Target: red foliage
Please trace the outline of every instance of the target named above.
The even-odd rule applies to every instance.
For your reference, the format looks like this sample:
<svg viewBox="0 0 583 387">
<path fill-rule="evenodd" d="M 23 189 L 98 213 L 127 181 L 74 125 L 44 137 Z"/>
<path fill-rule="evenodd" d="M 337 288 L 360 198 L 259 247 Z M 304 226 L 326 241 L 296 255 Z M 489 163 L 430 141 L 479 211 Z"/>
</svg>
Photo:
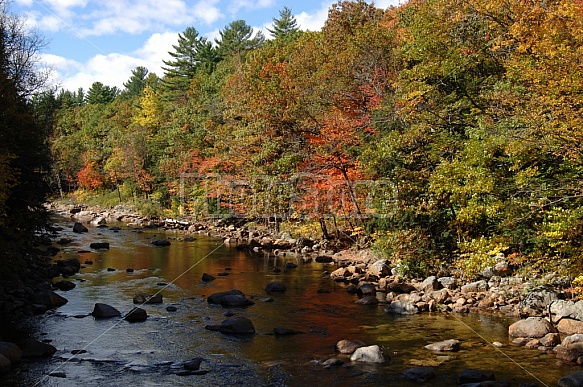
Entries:
<svg viewBox="0 0 583 387">
<path fill-rule="evenodd" d="M 104 185 L 105 181 L 103 174 L 99 172 L 96 168 L 96 163 L 93 161 L 87 161 L 82 169 L 78 172 L 77 177 L 78 184 L 83 188 L 90 190 L 95 190 Z"/>
</svg>

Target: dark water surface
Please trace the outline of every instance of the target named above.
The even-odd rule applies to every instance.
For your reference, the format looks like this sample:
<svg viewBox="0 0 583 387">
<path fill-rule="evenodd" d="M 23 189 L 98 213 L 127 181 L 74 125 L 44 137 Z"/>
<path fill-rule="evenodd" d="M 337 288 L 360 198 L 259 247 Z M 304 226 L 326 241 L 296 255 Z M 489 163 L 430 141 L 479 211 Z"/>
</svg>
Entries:
<svg viewBox="0 0 583 387">
<path fill-rule="evenodd" d="M 355 305 L 356 296 L 347 293 L 343 286 L 321 277 L 324 270 L 333 271 L 335 266 L 312 262 L 305 264 L 295 258 L 240 252 L 216 239 L 200 236 L 193 242 L 183 242 L 178 234 L 150 230 L 139 233 L 124 226 L 120 232 L 94 228 L 84 235 L 70 233 L 72 222 L 60 221 L 67 230 L 60 236 L 75 239 L 56 257 L 60 259 L 71 257 L 94 261 L 71 279 L 78 287 L 61 294 L 69 300 L 66 305 L 42 316 L 35 316 L 30 323 L 34 338 L 50 341 L 58 350 L 53 358 L 32 362 L 23 362 L 10 374 L 0 377 L 0 385 L 13 386 L 285 386 L 416 386 L 400 377 L 405 369 L 421 365 L 435 366 L 437 377 L 423 385 L 432 386 L 453 386 L 461 369 L 470 368 L 495 371 L 497 380 L 508 380 L 513 387 L 528 383 L 540 386 L 555 386 L 561 377 L 579 368 L 559 365 L 552 354 L 508 345 L 507 330 L 513 320 L 490 315 L 449 315 L 437 313 L 408 316 L 390 316 L 383 311 L 385 305 L 371 306 Z M 204 329 L 205 325 L 221 323 L 225 309 L 207 304 L 206 297 L 212 293 L 238 288 L 257 303 L 235 313 L 252 319 L 258 334 L 247 339 L 229 337 Z M 351 363 L 346 357 L 344 366 L 325 369 L 315 361 L 335 357 L 334 344 L 341 339 L 361 340 L 370 345 L 376 344 L 384 347 L 391 360 L 384 364 Z M 133 296 L 139 293 L 152 294 L 160 290 L 165 304 L 142 306 L 150 314 L 146 322 L 132 324 L 120 319 L 95 320 L 90 314 L 96 302 L 108 303 L 123 312 L 131 310 Z M 461 350 L 457 353 L 436 354 L 423 349 L 425 344 L 452 338 L 462 340 Z M 183 362 L 196 357 L 204 358 L 201 370 L 209 371 L 204 375 L 179 376 Z M 266 284 L 272 281 L 283 281 L 288 287 L 287 293 L 271 295 L 273 302 L 264 302 Z M 278 338 L 271 333 L 275 327 L 292 328 L 306 333 Z M 78 252 L 89 249 L 90 242 L 110 242 L 110 251 Z M 204 272 L 214 275 L 223 272 L 230 274 L 207 284 L 199 281 Z M 150 242 L 158 238 L 175 238 L 169 247 L 153 247 Z M 283 268 L 285 261 L 294 261 L 299 267 L 273 274 L 273 266 Z M 488 344 L 497 341 L 505 346 L 499 350 Z M 167 312 L 167 305 L 176 305 L 177 312 Z M 84 349 L 88 352 L 72 356 L 71 351 Z M 66 377 L 48 376 L 55 372 L 63 373 Z"/>
</svg>

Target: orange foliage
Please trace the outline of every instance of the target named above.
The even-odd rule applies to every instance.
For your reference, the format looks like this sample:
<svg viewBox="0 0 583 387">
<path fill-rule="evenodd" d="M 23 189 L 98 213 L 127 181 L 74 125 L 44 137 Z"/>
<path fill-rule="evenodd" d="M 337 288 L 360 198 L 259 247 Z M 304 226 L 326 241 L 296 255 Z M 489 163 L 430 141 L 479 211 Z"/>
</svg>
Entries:
<svg viewBox="0 0 583 387">
<path fill-rule="evenodd" d="M 93 161 L 87 161 L 82 169 L 78 172 L 77 177 L 78 182 L 81 187 L 90 190 L 95 190 L 104 185 L 104 178 L 102 174 L 96 168 L 96 163 Z"/>
</svg>

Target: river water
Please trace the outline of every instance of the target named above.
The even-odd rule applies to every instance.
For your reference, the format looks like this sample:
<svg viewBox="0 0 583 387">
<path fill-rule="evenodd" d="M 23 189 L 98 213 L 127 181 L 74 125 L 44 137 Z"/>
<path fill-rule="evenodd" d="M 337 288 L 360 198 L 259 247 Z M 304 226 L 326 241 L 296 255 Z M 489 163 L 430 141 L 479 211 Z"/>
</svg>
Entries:
<svg viewBox="0 0 583 387">
<path fill-rule="evenodd" d="M 393 316 L 384 312 L 384 305 L 366 306 L 353 304 L 357 297 L 346 292 L 343 286 L 323 277 L 322 272 L 336 269 L 333 264 L 305 263 L 293 256 L 280 257 L 239 251 L 223 244 L 221 240 L 199 235 L 191 242 L 182 241 L 183 235 L 156 230 L 137 231 L 123 226 L 120 231 L 92 228 L 85 234 L 73 234 L 69 220 L 60 220 L 65 229 L 60 236 L 74 239 L 71 244 L 63 248 L 56 259 L 76 257 L 83 263 L 90 259 L 94 264 L 84 266 L 78 275 L 68 278 L 78 285 L 68 292 L 58 292 L 70 301 L 60 308 L 29 320 L 30 329 L 35 338 L 49 342 L 57 348 L 57 353 L 49 359 L 31 362 L 23 361 L 14 371 L 0 378 L 0 386 L 223 386 L 227 385 L 254 386 L 413 386 L 418 384 L 403 379 L 401 373 L 406 369 L 422 365 L 435 367 L 437 377 L 424 385 L 453 386 L 461 370 L 469 368 L 494 371 L 497 380 L 506 380 L 512 385 L 554 386 L 561 377 L 580 368 L 558 364 L 552 354 L 509 345 L 507 331 L 512 319 L 486 314 L 454 315 L 435 313 L 410 316 Z M 209 294 L 237 288 L 255 300 L 255 306 L 232 311 L 253 321 L 257 334 L 249 338 L 233 338 L 205 329 L 205 325 L 218 324 L 224 319 L 224 308 L 207 304 L 206 298 Z M 149 316 L 145 322 L 129 323 L 120 319 L 94 319 L 90 314 L 96 302 L 111 304 L 123 313 L 133 308 L 132 298 L 136 294 L 153 294 L 158 292 L 163 295 L 164 303 L 160 305 L 143 305 Z M 383 346 L 390 361 L 383 364 L 354 363 L 334 353 L 334 344 L 343 338 Z M 461 340 L 461 351 L 437 355 L 422 348 L 427 344 L 451 338 Z M 181 375 L 184 361 L 202 357 L 202 375 Z M 266 302 L 265 285 L 273 281 L 281 281 L 287 285 L 286 293 L 270 295 L 274 302 Z M 345 360 L 345 365 L 326 369 L 318 362 L 336 356 Z M 275 336 L 272 332 L 275 327 L 295 329 L 305 333 L 291 336 Z M 110 242 L 110 250 L 84 252 L 91 242 Z M 173 244 L 167 247 L 154 247 L 151 240 L 169 238 Z M 200 278 L 205 272 L 218 277 L 214 282 L 203 283 Z M 298 268 L 284 270 L 285 261 L 297 262 Z M 496 341 L 505 344 L 500 350 L 489 344 Z M 165 310 L 170 304 L 178 308 L 173 313 Z M 283 268 L 276 274 L 273 267 Z M 74 355 L 79 350 L 87 352 Z"/>
</svg>

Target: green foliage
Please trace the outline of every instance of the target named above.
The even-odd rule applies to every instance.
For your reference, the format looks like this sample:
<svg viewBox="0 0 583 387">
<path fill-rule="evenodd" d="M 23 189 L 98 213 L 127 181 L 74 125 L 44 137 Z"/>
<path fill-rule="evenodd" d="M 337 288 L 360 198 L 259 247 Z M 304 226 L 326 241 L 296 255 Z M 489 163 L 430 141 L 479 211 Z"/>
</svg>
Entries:
<svg viewBox="0 0 583 387">
<path fill-rule="evenodd" d="M 287 39 L 295 37 L 298 33 L 300 31 L 297 22 L 296 18 L 292 15 L 292 10 L 286 6 L 281 10 L 279 12 L 279 18 L 274 18 L 273 21 L 272 28 L 266 28 L 275 39 Z"/>
</svg>

